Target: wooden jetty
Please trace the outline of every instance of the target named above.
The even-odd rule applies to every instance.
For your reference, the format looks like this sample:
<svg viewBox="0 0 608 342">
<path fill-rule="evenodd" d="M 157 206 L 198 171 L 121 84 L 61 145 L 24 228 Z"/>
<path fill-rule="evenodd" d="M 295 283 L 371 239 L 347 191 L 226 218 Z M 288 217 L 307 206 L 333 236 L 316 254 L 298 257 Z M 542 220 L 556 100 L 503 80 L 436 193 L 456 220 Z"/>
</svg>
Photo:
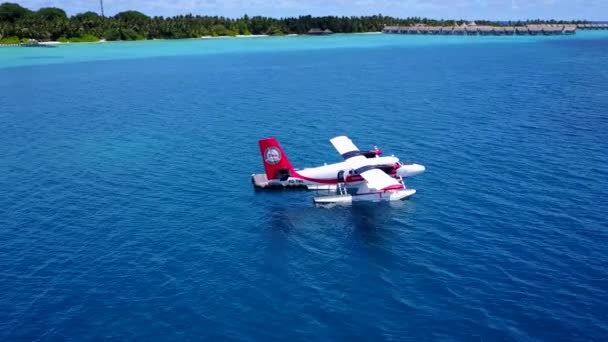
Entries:
<svg viewBox="0 0 608 342">
<path fill-rule="evenodd" d="M 428 26 L 424 25 L 404 26 L 385 26 L 382 33 L 393 34 L 430 35 L 481 35 L 485 36 L 522 35 L 566 35 L 575 34 L 577 29 L 577 25 L 546 24 L 542 25 L 508 26 L 490 26 L 486 25 L 465 24 L 453 26 Z M 602 28 L 592 28 L 595 29 L 604 29 Z M 608 29 L 608 23 L 605 28 Z M 593 24 L 596 25 L 604 25 L 602 24 Z"/>
</svg>

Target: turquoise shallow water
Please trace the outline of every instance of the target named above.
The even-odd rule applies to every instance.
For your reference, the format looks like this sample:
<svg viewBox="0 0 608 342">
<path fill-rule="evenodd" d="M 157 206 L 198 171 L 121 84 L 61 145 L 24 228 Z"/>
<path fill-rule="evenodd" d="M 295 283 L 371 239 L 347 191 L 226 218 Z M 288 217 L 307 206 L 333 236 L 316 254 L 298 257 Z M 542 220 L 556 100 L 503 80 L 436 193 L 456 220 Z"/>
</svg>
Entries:
<svg viewBox="0 0 608 342">
<path fill-rule="evenodd" d="M 552 41 L 563 41 L 577 39 L 604 39 L 607 34 L 603 31 L 582 31 L 574 36 L 506 36 L 502 37 L 460 36 L 422 36 L 371 34 L 339 34 L 322 37 L 295 36 L 285 37 L 259 37 L 171 40 L 128 42 L 114 42 L 83 44 L 64 44 L 59 48 L 39 50 L 28 48 L 2 48 L 0 55 L 0 68 L 7 67 L 46 64 L 58 64 L 76 62 L 124 59 L 130 59 L 192 55 L 209 55 L 233 53 L 255 53 L 289 51 L 302 51 L 334 49 L 357 48 L 404 47 L 444 46 L 448 45 L 502 43 L 528 43 Z"/>
<path fill-rule="evenodd" d="M 0 340 L 186 339 L 257 340 L 604 340 L 607 335 L 608 197 L 608 34 L 582 31 L 574 37 L 418 37 L 374 35 L 170 41 L 73 45 L 50 49 L 0 48 L 0 272 Z M 428 172 L 407 181 L 420 193 L 398 206 L 373 205 L 344 208 L 314 208 L 310 192 L 253 192 L 249 174 L 263 170 L 256 142 L 261 137 L 276 135 L 295 166 L 309 166 L 340 159 L 327 140 L 338 134 L 348 134 L 362 149 L 378 144 L 384 151 L 426 165 Z"/>
</svg>

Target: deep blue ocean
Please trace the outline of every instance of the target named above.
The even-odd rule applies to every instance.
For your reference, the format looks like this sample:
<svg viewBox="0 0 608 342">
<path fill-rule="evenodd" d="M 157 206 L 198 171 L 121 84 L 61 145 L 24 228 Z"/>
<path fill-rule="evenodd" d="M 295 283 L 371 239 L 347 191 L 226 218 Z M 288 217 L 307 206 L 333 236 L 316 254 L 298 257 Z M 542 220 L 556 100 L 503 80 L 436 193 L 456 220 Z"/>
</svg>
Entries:
<svg viewBox="0 0 608 342">
<path fill-rule="evenodd" d="M 580 32 L 574 37 L 427 37 L 368 35 L 167 41 L 69 45 L 52 49 L 0 48 L 0 341 L 63 340 L 402 341 L 485 341 L 608 340 L 608 33 Z M 398 205 L 378 204 L 317 209 L 312 202 L 313 193 L 301 191 L 254 192 L 249 176 L 264 171 L 256 140 L 275 135 L 297 168 L 340 161 L 328 139 L 347 134 L 362 150 L 378 145 L 387 154 L 425 165 L 428 171 L 406 182 L 419 193 Z"/>
</svg>

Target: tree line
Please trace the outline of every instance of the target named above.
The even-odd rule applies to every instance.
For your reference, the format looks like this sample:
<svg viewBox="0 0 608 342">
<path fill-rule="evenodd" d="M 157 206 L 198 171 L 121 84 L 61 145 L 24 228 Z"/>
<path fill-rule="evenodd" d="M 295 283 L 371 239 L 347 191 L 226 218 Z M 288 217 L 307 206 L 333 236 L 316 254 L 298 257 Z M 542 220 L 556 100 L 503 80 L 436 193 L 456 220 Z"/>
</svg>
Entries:
<svg viewBox="0 0 608 342">
<path fill-rule="evenodd" d="M 0 7 L 0 43 L 13 42 L 34 39 L 41 41 L 96 41 L 100 39 L 115 40 L 172 39 L 213 36 L 261 35 L 303 34 L 314 28 L 340 33 L 376 32 L 382 30 L 385 25 L 398 25 L 405 26 L 419 24 L 425 24 L 431 26 L 448 26 L 462 24 L 464 20 L 436 20 L 417 17 L 403 18 L 396 18 L 382 15 L 341 17 L 335 16 L 312 17 L 311 15 L 285 18 L 274 18 L 258 16 L 250 17 L 246 15 L 240 18 L 230 18 L 219 16 L 181 15 L 170 17 L 155 16 L 150 17 L 140 12 L 131 10 L 122 12 L 110 17 L 103 17 L 94 12 L 87 12 L 69 16 L 60 8 L 48 7 L 33 11 L 14 3 L 2 3 Z M 478 24 L 499 24 L 491 21 L 478 21 Z M 559 21 L 548 21 L 555 23 L 566 23 Z"/>
</svg>

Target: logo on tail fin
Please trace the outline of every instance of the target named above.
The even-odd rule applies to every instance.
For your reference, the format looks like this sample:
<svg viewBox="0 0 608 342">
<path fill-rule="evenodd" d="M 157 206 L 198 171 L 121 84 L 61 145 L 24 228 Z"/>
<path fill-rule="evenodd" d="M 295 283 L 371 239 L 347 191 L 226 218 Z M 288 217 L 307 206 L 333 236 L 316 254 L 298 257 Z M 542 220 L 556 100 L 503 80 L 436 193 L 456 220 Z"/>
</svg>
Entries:
<svg viewBox="0 0 608 342">
<path fill-rule="evenodd" d="M 272 164 L 273 165 L 278 164 L 281 160 L 281 152 L 275 147 L 269 147 L 265 150 L 264 154 L 265 160 L 268 164 Z"/>
<path fill-rule="evenodd" d="M 276 139 L 271 137 L 259 140 L 260 154 L 262 158 L 267 177 L 270 180 L 279 179 L 283 180 L 289 178 L 290 175 L 296 175 L 296 173 L 289 161 L 288 157 Z"/>
</svg>

